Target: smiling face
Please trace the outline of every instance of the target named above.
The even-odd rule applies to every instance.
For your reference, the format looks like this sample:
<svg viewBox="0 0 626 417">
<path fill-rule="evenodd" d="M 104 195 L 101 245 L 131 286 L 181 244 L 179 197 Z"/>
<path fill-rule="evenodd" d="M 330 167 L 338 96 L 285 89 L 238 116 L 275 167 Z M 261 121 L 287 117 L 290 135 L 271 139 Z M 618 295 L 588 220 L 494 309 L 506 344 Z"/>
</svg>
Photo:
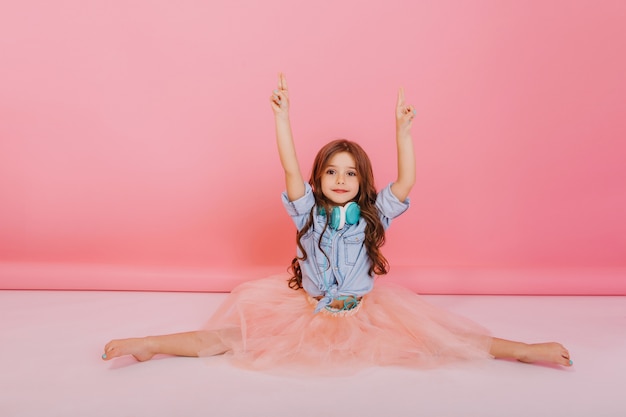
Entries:
<svg viewBox="0 0 626 417">
<path fill-rule="evenodd" d="M 321 179 L 321 190 L 324 196 L 334 204 L 339 205 L 343 205 L 355 199 L 359 191 L 359 178 L 354 157 L 349 152 L 338 152 L 328 160 L 328 164 L 324 167 Z"/>
</svg>

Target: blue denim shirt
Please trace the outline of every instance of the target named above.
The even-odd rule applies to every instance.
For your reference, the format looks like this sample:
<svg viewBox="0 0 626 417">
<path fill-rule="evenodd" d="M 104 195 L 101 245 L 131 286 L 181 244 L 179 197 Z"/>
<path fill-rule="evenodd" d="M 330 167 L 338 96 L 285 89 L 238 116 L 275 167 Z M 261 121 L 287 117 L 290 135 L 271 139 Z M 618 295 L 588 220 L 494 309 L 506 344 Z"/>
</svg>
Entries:
<svg viewBox="0 0 626 417">
<path fill-rule="evenodd" d="M 362 218 L 354 225 L 346 224 L 341 230 L 326 229 L 322 238 L 323 253 L 318 246 L 319 240 L 327 219 L 315 209 L 313 226 L 302 237 L 301 242 L 308 256 L 305 262 L 300 261 L 303 288 L 312 297 L 323 296 L 316 308 L 316 312 L 330 304 L 333 299 L 342 296 L 361 297 L 373 288 L 374 278 L 368 274 L 370 263 L 364 243 L 366 221 Z M 282 195 L 282 200 L 287 212 L 292 218 L 299 231 L 304 227 L 311 211 L 315 206 L 315 199 L 310 185 L 306 182 L 304 196 L 294 201 L 289 201 L 286 191 Z M 398 216 L 409 208 L 409 198 L 404 202 L 399 201 L 392 193 L 390 184 L 377 195 L 376 205 L 384 228 L 388 228 L 392 219 Z M 298 257 L 303 256 L 298 247 Z"/>
</svg>

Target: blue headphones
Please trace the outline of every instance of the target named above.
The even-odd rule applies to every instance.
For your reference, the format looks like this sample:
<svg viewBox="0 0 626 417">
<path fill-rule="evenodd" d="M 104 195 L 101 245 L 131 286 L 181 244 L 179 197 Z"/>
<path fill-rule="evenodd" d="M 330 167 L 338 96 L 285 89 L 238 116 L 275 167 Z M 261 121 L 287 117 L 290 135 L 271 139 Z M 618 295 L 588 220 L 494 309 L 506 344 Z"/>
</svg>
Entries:
<svg viewBox="0 0 626 417">
<path fill-rule="evenodd" d="M 336 206 L 332 208 L 330 219 L 330 226 L 332 229 L 339 230 L 343 228 L 347 224 L 351 225 L 355 224 L 359 221 L 361 212 L 359 205 L 355 202 L 349 202 L 343 206 Z M 319 210 L 321 215 L 326 215 L 325 211 L 323 208 Z"/>
</svg>

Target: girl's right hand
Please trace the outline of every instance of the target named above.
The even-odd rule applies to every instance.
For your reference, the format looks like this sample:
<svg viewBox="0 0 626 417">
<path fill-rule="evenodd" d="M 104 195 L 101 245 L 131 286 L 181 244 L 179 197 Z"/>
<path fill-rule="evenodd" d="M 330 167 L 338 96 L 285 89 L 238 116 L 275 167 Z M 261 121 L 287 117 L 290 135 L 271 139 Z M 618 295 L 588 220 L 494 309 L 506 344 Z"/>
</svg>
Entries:
<svg viewBox="0 0 626 417">
<path fill-rule="evenodd" d="M 287 83 L 285 75 L 283 73 L 279 73 L 278 88 L 274 90 L 270 100 L 273 112 L 274 112 L 275 116 L 288 116 L 289 106 L 289 101 Z"/>
<path fill-rule="evenodd" d="M 399 88 L 396 106 L 396 128 L 398 133 L 405 133 L 410 132 L 412 122 L 416 115 L 416 111 L 414 105 L 406 105 L 405 100 L 404 88 Z"/>
</svg>

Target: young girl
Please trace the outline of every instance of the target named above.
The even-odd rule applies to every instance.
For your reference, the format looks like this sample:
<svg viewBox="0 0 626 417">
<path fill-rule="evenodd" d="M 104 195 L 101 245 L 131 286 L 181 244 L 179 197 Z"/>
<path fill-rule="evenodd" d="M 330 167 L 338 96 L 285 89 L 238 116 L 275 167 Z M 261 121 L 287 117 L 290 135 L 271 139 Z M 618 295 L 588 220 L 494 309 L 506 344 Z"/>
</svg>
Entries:
<svg viewBox="0 0 626 417">
<path fill-rule="evenodd" d="M 461 359 L 486 358 L 510 358 L 525 362 L 546 362 L 568 366 L 573 365 L 568 351 L 558 343 L 527 344 L 492 337 L 484 328 L 466 319 L 428 304 L 417 295 L 403 288 L 382 281 L 375 284 L 376 276 L 387 274 L 388 264 L 380 249 L 385 240 L 385 231 L 394 219 L 409 207 L 408 195 L 415 181 L 415 160 L 410 129 L 415 113 L 413 106 L 405 104 L 403 89 L 399 91 L 396 107 L 396 140 L 398 159 L 397 180 L 376 193 L 370 159 L 358 144 L 345 140 L 336 140 L 323 147 L 316 156 L 309 182 L 304 181 L 296 155 L 289 119 L 289 96 L 285 77 L 280 73 L 278 87 L 270 98 L 275 120 L 278 151 L 285 175 L 286 189 L 282 197 L 285 208 L 297 227 L 297 256 L 291 263 L 291 279 L 280 276 L 245 283 L 235 288 L 203 329 L 191 332 L 111 341 L 105 347 L 102 359 L 107 360 L 131 354 L 139 361 L 145 361 L 160 353 L 183 356 L 204 356 L 227 354 L 240 366 L 257 369 L 274 369 L 278 368 L 339 371 L 346 368 L 357 369 L 368 366 L 393 365 L 426 367 Z"/>
</svg>

